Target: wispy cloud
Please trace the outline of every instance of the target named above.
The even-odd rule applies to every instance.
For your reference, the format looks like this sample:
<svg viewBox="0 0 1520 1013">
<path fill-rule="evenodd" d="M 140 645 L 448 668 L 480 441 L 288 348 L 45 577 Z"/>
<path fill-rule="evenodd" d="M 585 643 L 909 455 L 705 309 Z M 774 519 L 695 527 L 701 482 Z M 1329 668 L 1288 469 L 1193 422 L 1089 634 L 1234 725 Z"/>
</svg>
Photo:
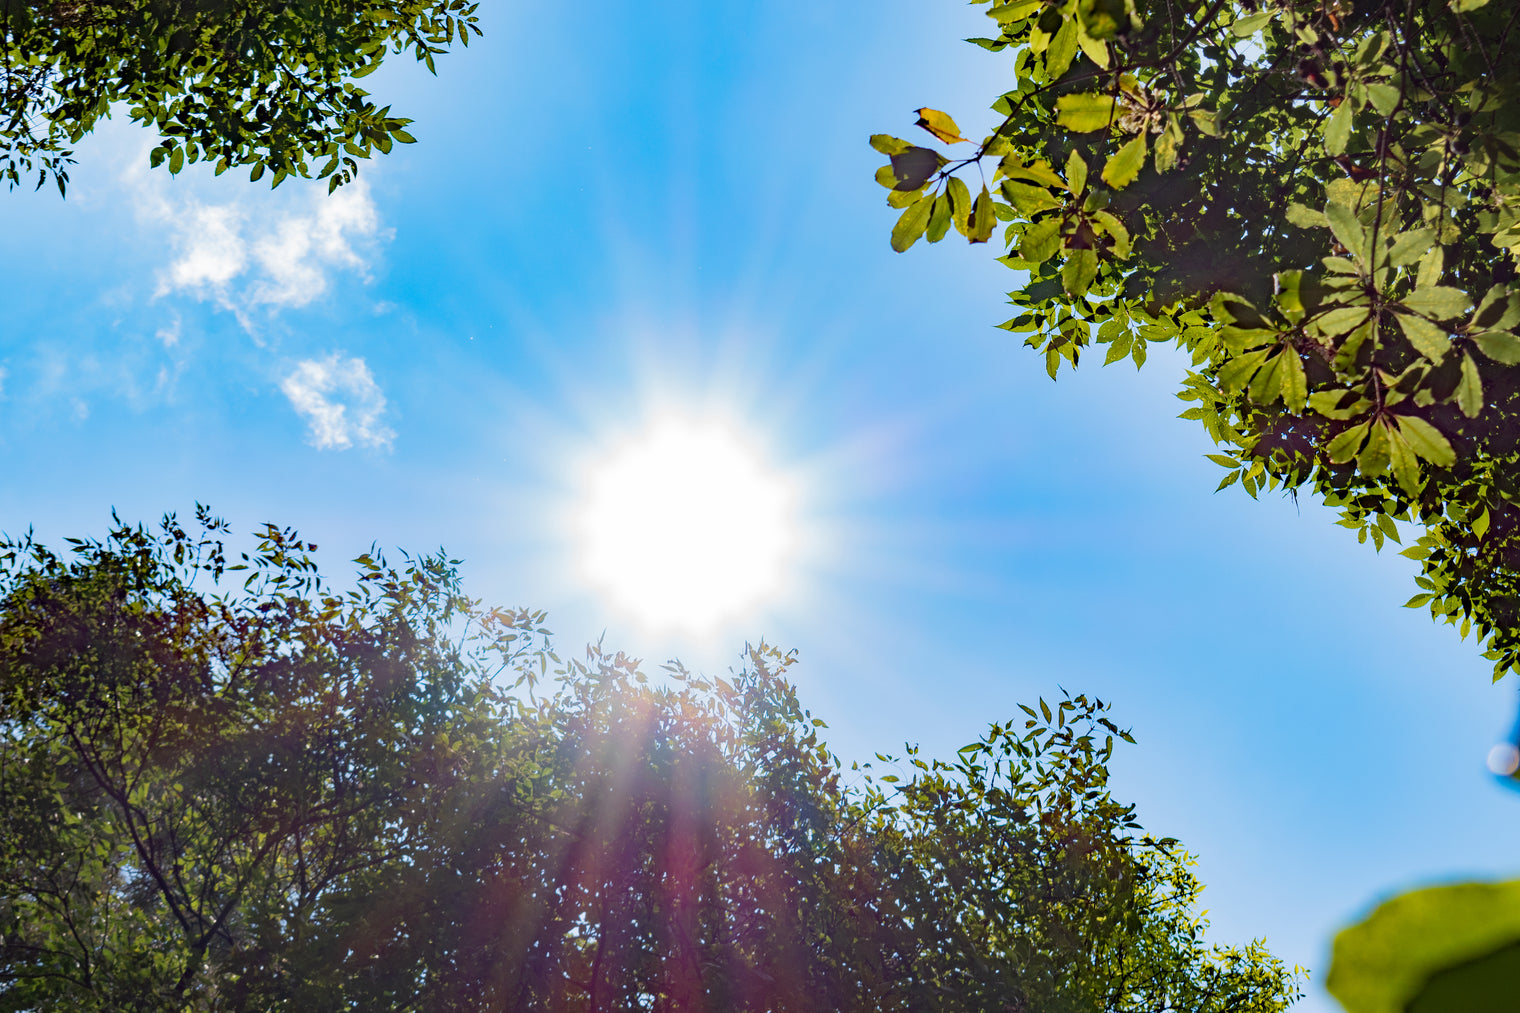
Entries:
<svg viewBox="0 0 1520 1013">
<path fill-rule="evenodd" d="M 158 272 L 156 298 L 176 294 L 212 302 L 235 313 L 246 328 L 253 330 L 257 311 L 274 312 L 308 305 L 327 291 L 335 274 L 345 271 L 366 280 L 380 244 L 392 234 L 383 227 L 366 182 L 360 179 L 329 196 L 325 187 L 310 187 L 292 195 L 247 190 L 226 203 L 202 200 L 191 181 L 170 179 L 160 172 L 149 172 L 135 160 L 122 179 L 133 195 L 140 216 L 166 229 L 172 260 Z"/>
<path fill-rule="evenodd" d="M 396 435 L 382 420 L 387 401 L 362 358 L 346 358 L 334 353 L 321 360 L 303 360 L 281 383 L 281 388 L 297 412 L 308 420 L 308 441 L 319 449 L 346 449 L 353 446 L 388 447 Z"/>
</svg>

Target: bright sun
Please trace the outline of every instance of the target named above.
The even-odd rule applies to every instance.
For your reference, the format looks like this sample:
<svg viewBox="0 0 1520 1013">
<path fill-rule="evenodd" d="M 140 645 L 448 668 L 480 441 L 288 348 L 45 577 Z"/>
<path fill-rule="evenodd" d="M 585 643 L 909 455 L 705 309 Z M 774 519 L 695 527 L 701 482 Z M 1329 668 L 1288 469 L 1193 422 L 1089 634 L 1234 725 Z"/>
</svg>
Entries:
<svg viewBox="0 0 1520 1013">
<path fill-rule="evenodd" d="M 648 626 L 701 634 L 762 604 L 780 589 L 795 541 L 794 496 L 791 484 L 734 432 L 715 423 L 665 418 L 615 448 L 591 469 L 576 528 L 585 576 Z"/>
</svg>

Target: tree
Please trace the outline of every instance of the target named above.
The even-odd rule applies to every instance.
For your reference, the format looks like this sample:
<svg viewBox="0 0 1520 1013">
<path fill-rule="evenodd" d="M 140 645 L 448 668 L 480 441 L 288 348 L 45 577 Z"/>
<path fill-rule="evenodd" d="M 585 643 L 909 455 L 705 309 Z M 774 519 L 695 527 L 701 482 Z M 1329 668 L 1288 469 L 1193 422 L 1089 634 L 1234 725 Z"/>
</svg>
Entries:
<svg viewBox="0 0 1520 1013">
<path fill-rule="evenodd" d="M 0 0 L 0 176 L 14 188 L 35 173 L 39 189 L 50 175 L 64 194 L 75 145 L 120 103 L 133 121 L 153 125 L 163 139 L 149 154 L 153 167 L 165 163 L 173 174 L 199 159 L 213 163 L 218 174 L 231 167 L 250 166 L 254 181 L 269 171 L 276 186 L 290 175 L 328 177 L 330 190 L 356 177 L 359 159 L 412 140 L 405 120 L 378 105 L 354 82 L 378 69 L 386 53 L 409 50 L 432 71 L 435 56 L 479 33 L 475 2 L 457 0 Z"/>
<path fill-rule="evenodd" d="M 991 0 L 992 36 L 970 41 L 1011 58 L 1010 89 L 992 104 L 1003 120 L 981 143 L 965 142 L 950 115 L 922 108 L 918 123 L 944 145 L 971 144 L 962 158 L 883 134 L 871 142 L 892 160 L 877 175 L 901 215 L 891 234 L 894 249 L 941 240 L 953 226 L 975 243 L 1001 239 L 1001 261 L 1019 274 L 1012 318 L 1001 325 L 1041 352 L 1051 377 L 1096 343 L 1109 363 L 1128 358 L 1142 365 L 1151 342 L 1173 342 L 1193 359 L 1179 396 L 1223 452 L 1210 456 L 1253 496 L 1268 488 L 1310 489 L 1341 511 L 1343 523 L 1380 548 L 1405 521 L 1423 530 L 1405 553 L 1421 562 L 1420 591 L 1409 603 L 1486 640 L 1495 679 L 1520 667 L 1520 295 L 1514 268 L 1520 239 L 1520 36 L 1514 0 L 1259 0 L 1144 3 L 1134 0 Z"/>
<path fill-rule="evenodd" d="M 1018 735 L 1002 724 L 948 765 L 909 754 L 914 776 L 844 773 L 784 677 L 794 658 L 761 645 L 729 679 L 702 678 L 675 665 L 653 680 L 631 659 L 592 648 L 582 663 L 552 655 L 539 612 L 487 610 L 461 593 L 454 561 L 435 555 L 394 567 L 367 553 L 352 591 L 328 589 L 296 532 L 266 527 L 253 553 L 232 557 L 223 526 L 203 511 L 195 534 L 168 517 L 158 532 L 123 525 L 60 556 L 26 538 L 5 541 L 0 557 L 0 1009 L 141 1010 L 880 1010 L 1281 1011 L 1295 995 L 1296 979 L 1258 944 L 1239 950 L 1205 946 L 1193 903 L 1198 888 L 1175 841 L 1137 836 L 1133 810 L 1108 796 L 1105 767 L 1119 729 L 1085 696 L 1041 705 Z"/>
</svg>

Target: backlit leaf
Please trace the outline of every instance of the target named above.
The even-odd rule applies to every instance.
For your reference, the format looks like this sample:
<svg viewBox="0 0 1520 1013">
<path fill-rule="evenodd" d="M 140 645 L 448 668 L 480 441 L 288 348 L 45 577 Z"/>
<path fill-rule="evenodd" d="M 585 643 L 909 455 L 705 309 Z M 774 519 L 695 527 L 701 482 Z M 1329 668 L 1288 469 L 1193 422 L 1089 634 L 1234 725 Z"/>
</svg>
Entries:
<svg viewBox="0 0 1520 1013">
<path fill-rule="evenodd" d="M 1126 143 L 1108 159 L 1102 172 L 1101 177 L 1108 186 L 1117 190 L 1128 186 L 1138 175 L 1144 165 L 1147 150 L 1145 135 L 1140 134 Z"/>
<path fill-rule="evenodd" d="M 1106 129 L 1116 116 L 1116 100 L 1112 95 L 1093 92 L 1059 95 L 1056 105 L 1057 123 L 1077 132 L 1091 132 Z"/>
<path fill-rule="evenodd" d="M 965 142 L 966 138 L 960 136 L 960 129 L 949 115 L 941 111 L 926 107 L 915 110 L 918 117 L 915 125 L 922 127 L 943 143 L 947 144 Z"/>
<path fill-rule="evenodd" d="M 907 207 L 892 230 L 891 247 L 898 252 L 903 252 L 910 248 L 925 231 L 928 224 L 934 200 L 925 196 Z"/>
</svg>

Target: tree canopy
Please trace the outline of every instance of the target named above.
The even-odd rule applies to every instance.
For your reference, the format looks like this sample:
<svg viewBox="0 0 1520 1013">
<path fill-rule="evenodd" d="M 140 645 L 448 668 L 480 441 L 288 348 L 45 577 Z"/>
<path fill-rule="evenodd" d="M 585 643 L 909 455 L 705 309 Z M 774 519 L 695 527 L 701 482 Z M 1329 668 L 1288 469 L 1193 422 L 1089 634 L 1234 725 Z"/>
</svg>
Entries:
<svg viewBox="0 0 1520 1013">
<path fill-rule="evenodd" d="M 51 176 L 63 194 L 75 145 L 120 103 L 132 120 L 153 126 L 163 139 L 150 153 L 151 164 L 178 173 L 185 164 L 205 159 L 219 172 L 248 165 L 255 181 L 269 171 L 275 185 L 292 175 L 328 178 L 332 189 L 355 178 L 358 160 L 413 139 L 404 128 L 411 122 L 376 104 L 355 82 L 378 69 L 387 53 L 409 50 L 432 71 L 435 56 L 479 33 L 475 3 L 463 0 L 0 0 L 0 175 L 12 188 L 35 177 L 38 188 Z"/>
<path fill-rule="evenodd" d="M 944 762 L 908 753 L 844 770 L 784 676 L 794 659 L 762 644 L 730 678 L 703 678 L 674 665 L 651 678 L 630 658 L 593 648 L 581 662 L 553 655 L 540 612 L 491 610 L 462 594 L 454 562 L 439 554 L 391 566 L 375 553 L 362 556 L 352 590 L 329 588 L 297 533 L 268 526 L 247 555 L 227 550 L 225 526 L 205 513 L 190 532 L 170 516 L 157 531 L 124 525 L 59 555 L 27 538 L 6 540 L 0 550 L 0 1010 L 800 1010 L 1281 1011 L 1296 995 L 1297 978 L 1262 948 L 1206 945 L 1189 858 L 1174 840 L 1149 837 L 1107 789 L 1107 762 L 1122 731 L 1086 696 L 1036 703 Z"/>
<path fill-rule="evenodd" d="M 1000 260 L 1017 273 L 1013 317 L 1001 325 L 1041 353 L 1051 377 L 1096 344 L 1109 364 L 1126 358 L 1142 365 L 1152 342 L 1172 342 L 1192 357 L 1180 395 L 1222 452 L 1211 456 L 1254 497 L 1264 488 L 1311 489 L 1378 548 L 1409 521 L 1419 539 L 1404 552 L 1421 562 L 1420 592 L 1409 602 L 1486 640 L 1495 678 L 1520 667 L 1520 294 L 1514 264 L 1520 245 L 1520 4 L 1506 0 L 981 0 L 995 29 L 972 43 L 1006 55 L 1009 88 L 992 103 L 1002 122 L 980 142 L 965 141 L 950 114 L 925 107 L 918 116 L 936 147 L 878 134 L 871 143 L 891 160 L 877 175 L 901 215 L 891 234 L 894 249 L 942 240 L 953 226 L 975 244 L 999 239 Z"/>
</svg>

